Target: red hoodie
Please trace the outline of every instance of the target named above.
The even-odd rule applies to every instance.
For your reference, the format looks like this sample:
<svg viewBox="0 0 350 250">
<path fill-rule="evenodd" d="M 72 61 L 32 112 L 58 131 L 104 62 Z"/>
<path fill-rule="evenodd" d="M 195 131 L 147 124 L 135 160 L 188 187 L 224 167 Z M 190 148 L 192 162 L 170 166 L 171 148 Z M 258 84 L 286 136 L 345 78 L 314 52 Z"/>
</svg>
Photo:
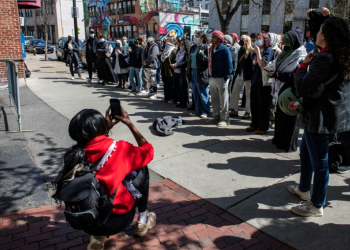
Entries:
<svg viewBox="0 0 350 250">
<path fill-rule="evenodd" d="M 135 202 L 134 198 L 132 196 L 126 189 L 122 183 L 123 180 L 128 173 L 146 166 L 154 158 L 154 151 L 153 147 L 150 143 L 146 142 L 138 147 L 124 141 L 117 141 L 113 152 L 111 152 L 110 156 L 104 164 L 96 173 L 96 178 L 100 181 L 100 185 L 104 188 L 105 192 L 112 194 L 114 190 L 118 187 L 117 193 L 114 199 L 113 214 L 124 214 L 131 210 Z M 98 136 L 87 144 L 85 148 L 86 158 L 88 162 L 93 163 L 102 158 L 113 142 L 113 140 L 105 135 Z"/>
</svg>

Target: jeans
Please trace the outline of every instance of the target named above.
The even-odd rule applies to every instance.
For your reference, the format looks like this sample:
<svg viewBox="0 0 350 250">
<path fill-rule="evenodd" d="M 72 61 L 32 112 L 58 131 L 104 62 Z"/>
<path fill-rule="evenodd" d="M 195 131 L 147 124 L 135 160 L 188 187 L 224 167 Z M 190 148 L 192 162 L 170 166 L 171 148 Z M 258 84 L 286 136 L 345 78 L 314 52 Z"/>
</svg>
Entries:
<svg viewBox="0 0 350 250">
<path fill-rule="evenodd" d="M 214 118 L 216 118 L 221 121 L 229 121 L 229 80 L 231 79 L 224 80 L 224 78 L 215 78 L 211 77 L 209 80 L 211 98 L 213 110 L 213 114 Z M 221 111 L 220 109 L 221 106 Z"/>
<path fill-rule="evenodd" d="M 329 136 L 326 134 L 311 133 L 311 132 L 305 130 L 300 147 L 300 151 L 301 171 L 299 187 L 300 191 L 305 192 L 309 191 L 311 188 L 312 176 L 314 172 L 313 184 L 313 188 L 312 192 L 311 200 L 316 207 L 320 207 L 324 205 L 326 200 L 326 195 L 329 178 L 328 156 L 329 142 Z"/>
<path fill-rule="evenodd" d="M 249 80 L 244 82 L 243 75 L 238 75 L 234 84 L 229 107 L 237 111 L 238 109 L 238 105 L 240 97 L 240 93 L 242 90 L 243 85 L 244 85 L 246 92 L 247 100 L 245 108 L 245 110 L 247 113 L 251 113 L 250 103 L 250 99 L 251 81 Z"/>
<path fill-rule="evenodd" d="M 209 84 L 201 83 L 200 85 L 197 80 L 197 70 L 192 68 L 191 73 L 191 80 L 192 92 L 194 97 L 195 103 L 195 109 L 194 113 L 200 115 L 209 115 L 210 113 L 209 89 Z"/>
<path fill-rule="evenodd" d="M 142 79 L 141 77 L 142 73 L 142 69 L 141 67 L 140 72 L 137 72 L 137 68 L 133 67 L 130 67 L 130 70 L 129 81 L 132 87 L 132 90 L 137 92 L 141 92 L 142 86 Z M 136 89 L 136 84 L 134 80 L 134 77 L 135 75 L 139 84 Z"/>
<path fill-rule="evenodd" d="M 145 90 L 150 90 L 149 93 L 151 95 L 155 95 L 157 94 L 157 90 L 156 73 L 157 69 L 147 68 L 143 68 L 143 84 L 142 84 Z"/>
</svg>

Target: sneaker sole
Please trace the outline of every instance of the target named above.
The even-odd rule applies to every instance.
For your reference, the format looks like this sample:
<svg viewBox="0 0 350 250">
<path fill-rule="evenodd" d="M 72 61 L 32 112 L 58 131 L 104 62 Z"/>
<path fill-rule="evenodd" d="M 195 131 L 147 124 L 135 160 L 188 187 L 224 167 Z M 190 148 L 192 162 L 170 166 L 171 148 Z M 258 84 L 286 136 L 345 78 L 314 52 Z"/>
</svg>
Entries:
<svg viewBox="0 0 350 250">
<path fill-rule="evenodd" d="M 104 249 L 104 244 L 103 244 L 99 242 L 94 242 L 90 247 L 90 249 L 96 250 L 100 250 Z"/>
<path fill-rule="evenodd" d="M 290 211 L 293 213 L 303 217 L 320 217 L 324 215 L 322 214 L 306 214 L 302 212 L 299 212 L 299 210 L 291 208 Z"/>
</svg>

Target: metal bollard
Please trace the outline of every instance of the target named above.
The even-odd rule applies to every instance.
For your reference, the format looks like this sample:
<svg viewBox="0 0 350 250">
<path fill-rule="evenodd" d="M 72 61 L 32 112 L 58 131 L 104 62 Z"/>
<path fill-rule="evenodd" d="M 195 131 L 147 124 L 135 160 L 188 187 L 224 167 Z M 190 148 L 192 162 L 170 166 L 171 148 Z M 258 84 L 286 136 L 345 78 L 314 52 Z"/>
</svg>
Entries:
<svg viewBox="0 0 350 250">
<path fill-rule="evenodd" d="M 33 48 L 33 55 L 36 56 L 36 50 L 37 49 Z"/>
</svg>

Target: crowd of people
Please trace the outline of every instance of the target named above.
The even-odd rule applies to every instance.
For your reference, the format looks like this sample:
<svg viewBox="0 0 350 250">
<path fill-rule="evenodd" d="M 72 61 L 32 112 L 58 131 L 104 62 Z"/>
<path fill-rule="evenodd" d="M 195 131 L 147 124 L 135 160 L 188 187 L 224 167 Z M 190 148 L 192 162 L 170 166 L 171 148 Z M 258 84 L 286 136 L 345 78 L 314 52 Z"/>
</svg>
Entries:
<svg viewBox="0 0 350 250">
<path fill-rule="evenodd" d="M 279 149 L 289 152 L 297 150 L 299 130 L 304 130 L 300 148 L 301 176 L 299 184 L 287 186 L 288 191 L 300 197 L 304 202 L 291 208 L 292 212 L 301 216 L 322 216 L 329 178 L 328 156 L 330 135 L 341 134 L 349 136 L 350 126 L 350 85 L 349 81 L 350 65 L 350 33 L 349 24 L 341 18 L 332 16 L 327 8 L 323 8 L 322 13 L 309 9 L 307 16 L 313 37 L 305 44 L 301 30 L 292 30 L 282 35 L 264 32 L 238 37 L 236 33 L 224 34 L 216 29 L 211 35 L 211 39 L 202 31 L 196 32 L 191 41 L 182 37 L 168 37 L 161 43 L 154 34 L 150 33 L 146 40 L 140 36 L 127 42 L 126 38 L 116 42 L 116 46 L 111 53 L 103 35 L 98 42 L 91 29 L 87 52 L 89 76 L 88 82 L 92 82 L 92 67 L 96 63 L 98 78 L 102 83 L 119 81 L 118 87 L 126 88 L 127 78 L 131 86 L 130 94 L 145 95 L 152 100 L 157 98 L 160 73 L 164 86 L 164 101 L 193 111 L 189 115 L 207 118 L 207 123 L 226 128 L 230 123 L 230 117 L 238 117 L 238 107 L 241 93 L 243 95 L 242 102 L 245 112 L 242 119 L 251 119 L 250 125 L 245 131 L 261 135 L 274 127 L 274 136 L 272 142 Z M 67 151 L 63 168 L 55 182 L 57 189 L 54 198 L 58 199 L 60 188 L 67 177 L 82 169 L 80 165 L 86 160 L 92 164 L 102 157 L 106 159 L 96 174 L 103 187 L 111 193 L 115 188 L 119 187 L 113 207 L 113 214 L 101 228 L 84 231 L 92 235 L 89 247 L 102 246 L 106 236 L 122 231 L 130 224 L 138 206 L 139 214 L 135 235 L 143 236 L 156 224 L 156 214 L 147 211 L 148 187 L 148 174 L 147 165 L 153 158 L 153 146 L 147 142 L 133 125 L 123 108 L 121 116 L 111 117 L 108 109 L 105 118 L 96 110 L 83 110 L 72 119 L 69 128 L 70 136 L 78 143 Z M 139 147 L 123 142 L 115 142 L 107 136 L 111 128 L 119 121 L 127 125 L 135 137 Z M 144 198 L 134 200 L 123 186 L 123 179 L 130 171 L 137 171 L 135 187 L 141 192 Z M 286 91 L 298 101 L 287 100 L 288 107 L 282 106 L 280 98 Z M 299 110 L 297 105 L 302 105 L 304 111 L 294 115 L 284 111 L 287 109 L 294 111 Z M 190 101 L 188 89 L 192 90 L 192 101 Z M 118 151 L 114 150 L 118 144 Z"/>
</svg>

